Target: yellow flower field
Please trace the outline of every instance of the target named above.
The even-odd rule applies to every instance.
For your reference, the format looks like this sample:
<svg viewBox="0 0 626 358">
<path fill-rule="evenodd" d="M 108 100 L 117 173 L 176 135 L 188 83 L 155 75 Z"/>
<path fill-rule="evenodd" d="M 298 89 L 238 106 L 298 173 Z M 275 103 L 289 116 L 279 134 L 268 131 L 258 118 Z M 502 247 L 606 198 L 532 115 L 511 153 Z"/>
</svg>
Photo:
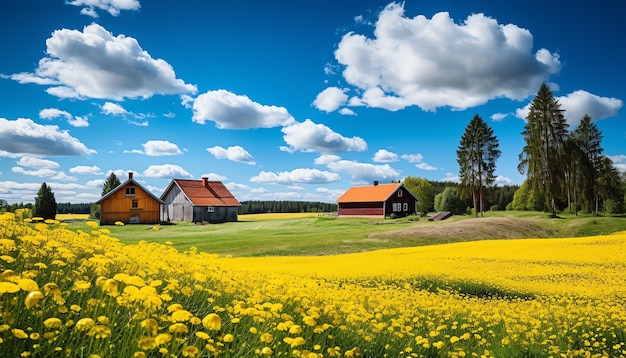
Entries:
<svg viewBox="0 0 626 358">
<path fill-rule="evenodd" d="M 28 225 L 19 214 L 0 214 L 0 357 L 308 357 L 626 357 L 626 233 L 588 238 L 487 241 L 379 251 L 337 256 L 294 257 L 229 258 L 191 250 L 181 253 L 170 245 L 142 242 L 136 245 L 122 245 L 94 222 L 87 222 L 83 230 L 72 231 L 55 221 Z"/>
</svg>

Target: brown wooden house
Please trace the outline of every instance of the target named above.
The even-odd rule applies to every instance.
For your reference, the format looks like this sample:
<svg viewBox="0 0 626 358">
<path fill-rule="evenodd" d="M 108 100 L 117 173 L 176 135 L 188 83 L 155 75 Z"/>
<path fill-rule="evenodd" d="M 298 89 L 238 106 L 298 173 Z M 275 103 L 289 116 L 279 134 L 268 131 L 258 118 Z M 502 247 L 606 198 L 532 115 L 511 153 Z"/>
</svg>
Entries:
<svg viewBox="0 0 626 358">
<path fill-rule="evenodd" d="M 238 219 L 238 209 L 241 205 L 221 181 L 209 181 L 206 177 L 198 180 L 174 179 L 169 185 L 161 196 L 162 201 L 165 203 L 165 207 L 162 220 L 166 221 L 179 222 L 183 221 L 216 223 L 225 222 L 236 222 Z"/>
<path fill-rule="evenodd" d="M 379 184 L 376 180 L 373 185 L 367 186 L 356 186 L 349 189 L 337 200 L 339 217 L 369 217 L 373 218 L 398 217 L 403 217 L 415 213 L 417 200 L 415 196 L 400 183 Z"/>
<path fill-rule="evenodd" d="M 133 179 L 133 173 L 129 172 L 129 179 L 105 195 L 95 203 L 101 206 L 100 225 L 111 225 L 118 221 L 125 223 L 155 224 L 160 222 L 161 213 L 163 201 L 148 191 Z"/>
</svg>

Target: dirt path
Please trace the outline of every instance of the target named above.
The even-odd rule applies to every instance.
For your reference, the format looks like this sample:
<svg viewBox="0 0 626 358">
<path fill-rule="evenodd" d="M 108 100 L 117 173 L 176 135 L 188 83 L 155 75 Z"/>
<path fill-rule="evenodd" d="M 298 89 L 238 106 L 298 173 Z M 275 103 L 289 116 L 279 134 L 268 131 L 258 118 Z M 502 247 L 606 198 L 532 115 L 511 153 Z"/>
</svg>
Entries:
<svg viewBox="0 0 626 358">
<path fill-rule="evenodd" d="M 370 238 L 384 239 L 393 237 L 400 239 L 452 239 L 455 241 L 464 241 L 494 239 L 509 239 L 547 237 L 554 236 L 555 230 L 546 226 L 537 220 L 506 217 L 494 217 L 490 218 L 476 218 L 452 221 L 431 222 L 421 225 L 404 229 L 387 231 L 387 232 L 371 234 Z"/>
</svg>

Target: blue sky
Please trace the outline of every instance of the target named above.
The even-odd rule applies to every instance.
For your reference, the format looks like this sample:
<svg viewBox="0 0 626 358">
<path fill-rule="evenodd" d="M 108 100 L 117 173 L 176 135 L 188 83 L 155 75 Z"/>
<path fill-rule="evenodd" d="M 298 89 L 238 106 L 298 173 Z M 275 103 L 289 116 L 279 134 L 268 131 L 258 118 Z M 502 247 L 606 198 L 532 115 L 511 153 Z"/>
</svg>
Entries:
<svg viewBox="0 0 626 358">
<path fill-rule="evenodd" d="M 626 121 L 623 107 L 626 96 L 626 24 L 622 19 L 626 6 L 621 0 L 574 4 L 569 1 L 408 1 L 400 3 L 381 1 L 296 1 L 286 0 L 248 1 L 155 0 L 26 0 L 2 2 L 0 21 L 0 198 L 12 202 L 33 202 L 42 181 L 50 185 L 58 202 L 91 202 L 99 199 L 104 179 L 113 171 L 124 182 L 128 173 L 158 196 L 174 178 L 222 180 L 239 200 L 308 200 L 334 202 L 349 186 L 398 180 L 411 176 L 437 180 L 458 180 L 456 150 L 464 129 L 476 113 L 486 120 L 499 138 L 501 153 L 496 172 L 499 184 L 521 184 L 525 178 L 516 170 L 523 144 L 521 134 L 528 105 L 543 82 L 550 84 L 573 129 L 585 112 L 591 116 L 604 135 L 603 148 L 621 171 L 626 171 Z"/>
</svg>

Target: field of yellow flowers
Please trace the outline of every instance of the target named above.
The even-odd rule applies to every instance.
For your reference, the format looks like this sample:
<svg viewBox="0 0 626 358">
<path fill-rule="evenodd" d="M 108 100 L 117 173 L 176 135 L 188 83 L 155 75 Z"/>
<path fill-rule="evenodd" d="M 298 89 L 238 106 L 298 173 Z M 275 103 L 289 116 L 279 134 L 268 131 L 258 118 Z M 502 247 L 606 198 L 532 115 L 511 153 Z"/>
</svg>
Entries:
<svg viewBox="0 0 626 358">
<path fill-rule="evenodd" d="M 60 222 L 30 223 L 19 214 L 0 214 L 0 357 L 456 357 L 626 357 L 626 233 L 597 237 L 566 239 L 487 241 L 387 250 L 337 256 L 236 258 L 215 256 L 192 249 L 181 253 L 170 245 L 143 242 L 124 246 L 94 222 L 86 222 L 84 230 L 72 231 Z"/>
</svg>

